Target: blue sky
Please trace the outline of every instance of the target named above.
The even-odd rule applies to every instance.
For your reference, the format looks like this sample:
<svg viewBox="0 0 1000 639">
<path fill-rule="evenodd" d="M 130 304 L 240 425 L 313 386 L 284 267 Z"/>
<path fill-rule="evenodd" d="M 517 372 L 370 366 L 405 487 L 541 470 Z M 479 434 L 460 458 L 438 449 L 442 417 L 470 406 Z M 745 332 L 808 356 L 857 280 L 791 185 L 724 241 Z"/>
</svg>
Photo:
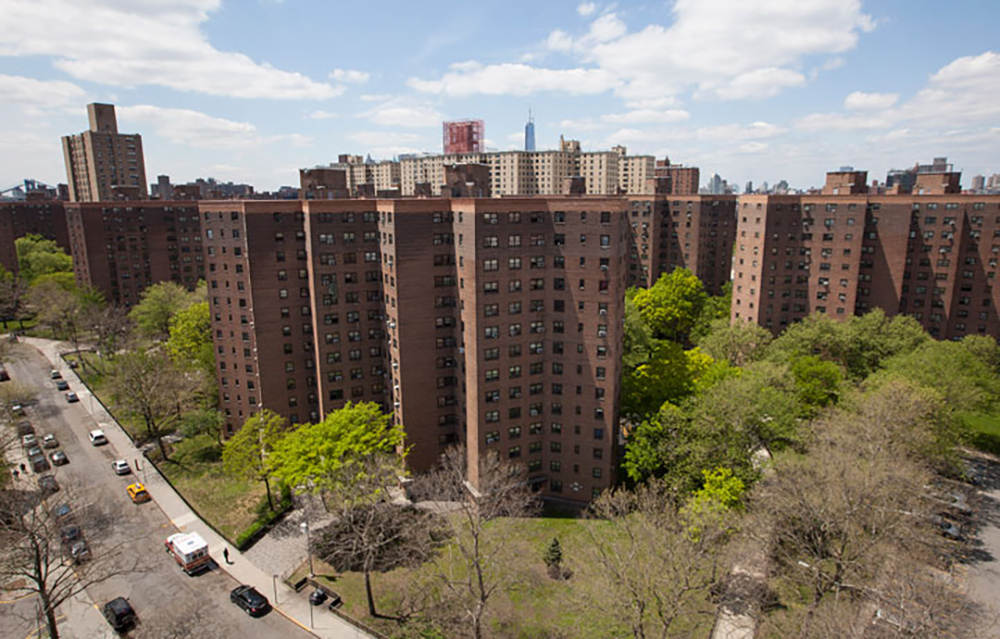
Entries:
<svg viewBox="0 0 1000 639">
<path fill-rule="evenodd" d="M 961 0 L 946 6 L 925 0 L 679 0 L 668 2 L 579 2 L 511 0 L 489 3 L 289 0 L 0 0 L 0 190 L 29 177 L 51 183 L 66 181 L 59 136 L 86 129 L 86 102 L 115 102 L 121 131 L 143 134 L 148 180 L 166 172 L 176 184 L 203 177 L 252 183 L 262 191 L 297 182 L 297 168 L 335 161 L 339 153 L 371 154 L 377 160 L 413 150 L 439 152 L 442 119 L 484 118 L 490 148 L 520 148 L 528 107 L 534 111 L 539 148 L 554 148 L 561 133 L 593 151 L 624 143 L 632 154 L 650 154 L 701 167 L 704 182 L 713 171 L 736 183 L 788 180 L 794 188 L 822 184 L 824 171 L 851 164 L 882 180 L 887 170 L 946 155 L 963 173 L 966 187 L 972 175 L 1000 173 L 1000 43 L 995 30 L 995 1 Z"/>
</svg>

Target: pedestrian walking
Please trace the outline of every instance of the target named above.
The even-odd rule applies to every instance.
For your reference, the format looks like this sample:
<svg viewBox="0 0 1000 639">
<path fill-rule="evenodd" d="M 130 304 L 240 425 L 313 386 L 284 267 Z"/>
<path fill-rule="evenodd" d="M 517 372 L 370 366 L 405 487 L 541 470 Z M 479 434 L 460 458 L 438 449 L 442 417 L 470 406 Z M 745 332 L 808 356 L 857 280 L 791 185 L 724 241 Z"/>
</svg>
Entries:
<svg viewBox="0 0 1000 639">
<path fill-rule="evenodd" d="M 12 472 L 14 480 L 17 480 L 19 477 L 19 471 L 16 469 L 15 468 Z"/>
<path fill-rule="evenodd" d="M 27 473 L 27 469 L 25 464 L 24 463 L 20 463 L 20 472 L 26 475 Z"/>
<path fill-rule="evenodd" d="M 230 561 L 228 548 L 224 548 L 223 554 L 225 560 L 227 564 L 231 564 L 232 562 Z"/>
</svg>

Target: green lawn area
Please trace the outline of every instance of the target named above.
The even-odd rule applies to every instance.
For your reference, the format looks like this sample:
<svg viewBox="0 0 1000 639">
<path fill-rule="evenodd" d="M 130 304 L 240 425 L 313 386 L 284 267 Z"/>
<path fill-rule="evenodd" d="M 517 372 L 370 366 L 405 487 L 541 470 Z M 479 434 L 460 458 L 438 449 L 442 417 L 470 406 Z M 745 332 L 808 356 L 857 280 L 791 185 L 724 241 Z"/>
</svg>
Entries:
<svg viewBox="0 0 1000 639">
<path fill-rule="evenodd" d="M 258 507 L 266 497 L 263 484 L 235 479 L 222 472 L 221 447 L 212 435 L 199 435 L 176 444 L 168 462 L 158 462 L 158 468 L 168 477 L 175 487 L 202 517 L 214 525 L 218 530 L 232 541 L 257 519 Z"/>
<path fill-rule="evenodd" d="M 613 624 L 592 604 L 593 598 L 602 595 L 593 579 L 588 579 L 590 555 L 587 527 L 605 525 L 598 521 L 568 518 L 541 517 L 517 520 L 508 532 L 507 564 L 517 573 L 516 584 L 509 598 L 499 594 L 492 604 L 494 622 L 501 626 L 499 636 L 521 639 L 556 637 L 568 639 L 612 636 Z M 314 569 L 320 581 L 342 596 L 344 602 L 343 611 L 392 637 L 433 637 L 417 616 L 414 622 L 402 625 L 392 620 L 372 619 L 368 615 L 363 576 L 359 573 L 338 573 L 328 565 L 314 559 Z M 381 614 L 391 615 L 399 611 L 400 595 L 415 584 L 429 583 L 438 571 L 431 563 L 416 569 L 401 569 L 372 576 L 377 608 Z M 554 580 L 547 575 L 542 554 L 553 538 L 558 538 L 562 547 L 564 564 L 573 574 L 568 580 Z M 441 551 L 437 561 L 451 570 L 462 572 L 456 549 L 448 544 Z M 705 615 L 704 622 L 685 636 L 695 639 L 707 638 L 713 621 L 713 615 Z M 308 566 L 304 565 L 288 580 L 293 583 L 308 573 Z"/>
<path fill-rule="evenodd" d="M 960 414 L 970 433 L 970 443 L 977 449 L 994 454 L 1000 455 L 1000 414 L 994 413 L 974 413 L 968 412 Z"/>
</svg>

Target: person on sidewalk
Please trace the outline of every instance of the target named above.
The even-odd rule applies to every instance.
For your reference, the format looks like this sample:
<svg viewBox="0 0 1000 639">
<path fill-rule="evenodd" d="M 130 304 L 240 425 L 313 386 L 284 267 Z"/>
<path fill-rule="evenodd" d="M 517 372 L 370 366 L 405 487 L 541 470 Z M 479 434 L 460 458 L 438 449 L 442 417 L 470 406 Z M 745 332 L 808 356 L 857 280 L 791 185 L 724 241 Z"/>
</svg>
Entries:
<svg viewBox="0 0 1000 639">
<path fill-rule="evenodd" d="M 230 561 L 228 548 L 224 548 L 223 555 L 227 565 L 231 564 L 232 562 Z"/>
<path fill-rule="evenodd" d="M 20 469 L 21 473 L 26 475 L 27 473 L 27 469 L 25 464 L 24 463 L 20 463 Z"/>
<path fill-rule="evenodd" d="M 19 476 L 19 472 L 18 469 L 13 469 L 12 473 L 15 481 L 18 480 Z"/>
</svg>

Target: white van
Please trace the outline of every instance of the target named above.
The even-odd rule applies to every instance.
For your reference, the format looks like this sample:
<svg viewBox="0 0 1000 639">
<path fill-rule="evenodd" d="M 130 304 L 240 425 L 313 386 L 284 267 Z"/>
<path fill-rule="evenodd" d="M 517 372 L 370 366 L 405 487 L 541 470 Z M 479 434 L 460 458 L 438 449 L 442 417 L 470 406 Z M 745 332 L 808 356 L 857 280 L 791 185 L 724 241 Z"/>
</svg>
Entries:
<svg viewBox="0 0 1000 639">
<path fill-rule="evenodd" d="M 93 446 L 98 446 L 103 445 L 109 443 L 105 435 L 101 429 L 97 429 L 89 432 L 89 440 Z"/>
</svg>

